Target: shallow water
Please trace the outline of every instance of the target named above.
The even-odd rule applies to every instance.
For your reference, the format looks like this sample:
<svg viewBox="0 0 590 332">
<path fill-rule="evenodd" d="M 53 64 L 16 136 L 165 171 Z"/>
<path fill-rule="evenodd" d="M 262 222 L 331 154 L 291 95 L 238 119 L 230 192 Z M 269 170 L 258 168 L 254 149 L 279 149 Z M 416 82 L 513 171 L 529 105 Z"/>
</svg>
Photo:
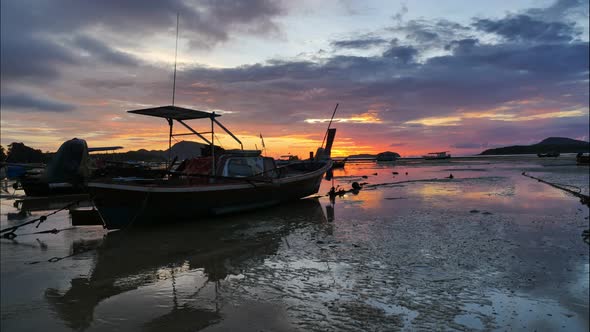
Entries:
<svg viewBox="0 0 590 332">
<path fill-rule="evenodd" d="M 353 181 L 367 183 L 358 194 L 348 193 L 332 201 L 325 196 L 254 212 L 127 232 L 107 232 L 96 226 L 72 228 L 68 211 L 58 213 L 39 226 L 24 228 L 14 240 L 1 239 L 1 330 L 103 331 L 268 330 L 278 331 L 441 330 L 488 330 L 587 331 L 589 327 L 589 266 L 588 245 L 582 241 L 582 230 L 589 228 L 588 209 L 573 196 L 520 174 L 524 172 L 562 185 L 575 186 L 588 194 L 589 168 L 578 166 L 567 156 L 549 160 L 534 158 L 459 158 L 448 161 L 400 161 L 396 163 L 348 163 L 344 169 L 334 171 L 334 185 L 349 190 Z M 2 229 L 47 213 L 52 210 L 20 213 L 13 205 L 15 199 L 3 193 L 1 221 Z M 59 234 L 23 234 L 52 228 L 63 229 Z M 325 180 L 319 194 L 327 193 L 333 182 Z M 51 264 L 47 259 L 75 254 Z"/>
</svg>

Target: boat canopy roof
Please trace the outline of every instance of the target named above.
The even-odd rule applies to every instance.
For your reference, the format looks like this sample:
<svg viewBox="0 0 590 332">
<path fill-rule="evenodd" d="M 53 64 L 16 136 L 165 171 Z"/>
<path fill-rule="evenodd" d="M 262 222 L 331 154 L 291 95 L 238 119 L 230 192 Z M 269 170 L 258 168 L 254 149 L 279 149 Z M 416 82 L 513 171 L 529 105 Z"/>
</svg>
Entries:
<svg viewBox="0 0 590 332">
<path fill-rule="evenodd" d="M 184 108 L 176 106 L 168 105 L 170 106 L 163 106 L 152 108 L 141 109 L 128 111 L 128 113 L 132 113 L 163 118 L 168 119 L 181 120 L 179 121 L 186 120 L 208 118 L 212 119 L 221 115 L 209 112 Z"/>
</svg>

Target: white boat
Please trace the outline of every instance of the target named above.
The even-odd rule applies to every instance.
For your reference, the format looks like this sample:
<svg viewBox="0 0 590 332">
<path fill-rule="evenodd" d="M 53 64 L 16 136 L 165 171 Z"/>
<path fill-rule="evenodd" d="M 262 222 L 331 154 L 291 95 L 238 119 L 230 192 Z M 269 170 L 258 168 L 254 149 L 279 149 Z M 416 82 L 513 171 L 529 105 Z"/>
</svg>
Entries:
<svg viewBox="0 0 590 332">
<path fill-rule="evenodd" d="M 451 154 L 447 153 L 450 151 L 444 151 L 440 152 L 434 152 L 428 153 L 428 154 L 423 156 L 424 159 L 429 160 L 447 159 L 451 158 Z"/>
</svg>

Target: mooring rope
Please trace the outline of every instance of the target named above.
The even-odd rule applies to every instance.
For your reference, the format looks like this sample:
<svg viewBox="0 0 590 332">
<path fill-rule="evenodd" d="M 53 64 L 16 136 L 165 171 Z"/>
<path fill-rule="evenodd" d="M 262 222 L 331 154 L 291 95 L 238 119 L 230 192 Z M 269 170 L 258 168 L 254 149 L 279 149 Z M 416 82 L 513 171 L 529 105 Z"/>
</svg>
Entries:
<svg viewBox="0 0 590 332">
<path fill-rule="evenodd" d="M 34 228 L 38 228 L 42 223 L 46 221 L 48 217 L 53 215 L 61 211 L 68 209 L 73 206 L 75 206 L 82 202 L 88 199 L 82 199 L 70 203 L 59 209 L 47 214 L 15 226 L 8 227 L 4 229 L 0 230 L 0 234 L 2 234 L 2 238 L 13 239 L 18 235 L 14 232 L 22 227 L 38 222 L 38 223 Z M 53 230 L 49 231 L 43 231 L 50 234 Z"/>
<path fill-rule="evenodd" d="M 76 229 L 76 227 L 70 227 L 66 228 L 58 229 L 54 228 L 50 230 L 41 231 L 28 233 L 24 233 L 18 234 L 22 236 L 26 235 L 45 234 L 57 234 L 63 231 Z"/>
<path fill-rule="evenodd" d="M 551 186 L 567 192 L 579 198 L 581 203 L 590 207 L 590 196 L 582 194 L 581 192 L 577 192 L 570 189 L 564 187 L 558 184 L 547 181 L 530 175 L 526 174 L 526 172 L 522 172 L 522 175 L 536 180 L 543 183 L 547 184 Z"/>
<path fill-rule="evenodd" d="M 59 257 L 55 256 L 46 260 L 47 262 L 54 263 L 62 260 L 68 258 L 75 256 L 92 251 L 98 249 L 96 248 L 84 248 L 86 249 L 75 252 L 69 255 Z M 31 262 L 26 263 L 30 265 L 37 264 L 42 262 L 44 261 L 33 261 Z"/>
</svg>

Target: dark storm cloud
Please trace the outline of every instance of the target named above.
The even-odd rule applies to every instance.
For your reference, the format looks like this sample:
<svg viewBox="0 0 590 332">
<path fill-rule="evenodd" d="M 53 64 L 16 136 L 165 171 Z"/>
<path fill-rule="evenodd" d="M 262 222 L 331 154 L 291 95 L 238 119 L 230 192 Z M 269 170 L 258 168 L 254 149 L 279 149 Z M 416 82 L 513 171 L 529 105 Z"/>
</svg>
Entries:
<svg viewBox="0 0 590 332">
<path fill-rule="evenodd" d="M 453 40 L 459 39 L 467 36 L 471 29 L 471 28 L 457 23 L 446 20 L 429 20 L 417 19 L 415 20 L 411 20 L 405 23 L 398 22 L 395 27 L 390 27 L 388 30 L 399 35 L 405 39 L 410 41 L 415 45 L 419 45 L 422 47 L 435 47 L 443 45 Z"/>
<path fill-rule="evenodd" d="M 25 35 L 21 37 L 2 34 L 0 48 L 0 74 L 2 81 L 7 80 L 39 80 L 44 81 L 55 78 L 59 76 L 59 65 L 74 64 L 78 62 L 72 54 L 61 46 L 51 41 L 32 36 Z"/>
<path fill-rule="evenodd" d="M 4 92 L 0 98 L 0 104 L 4 112 L 16 109 L 20 111 L 28 111 L 26 110 L 35 111 L 60 112 L 65 112 L 74 110 L 75 106 L 68 104 L 45 98 L 37 97 L 25 94 L 18 93 L 16 94 L 4 94 Z"/>
<path fill-rule="evenodd" d="M 482 31 L 489 33 L 494 33 L 504 38 L 509 41 L 526 41 L 549 42 L 566 42 L 570 41 L 578 34 L 572 24 L 557 22 L 548 22 L 535 19 L 527 15 L 517 15 L 497 20 L 485 19 L 479 19 L 474 22 L 473 26 Z"/>
<path fill-rule="evenodd" d="M 101 26 L 118 33 L 125 32 L 139 36 L 148 33 L 160 33 L 171 29 L 176 24 L 176 14 L 180 12 L 180 20 L 185 32 L 184 36 L 196 43 L 207 43 L 211 46 L 218 42 L 227 40 L 231 32 L 243 32 L 259 34 L 275 32 L 278 28 L 273 19 L 283 13 L 283 9 L 278 2 L 266 0 L 253 0 L 249 1 L 231 0 L 216 1 L 212 0 L 195 1 L 169 0 L 134 0 L 120 1 L 116 0 L 90 1 L 57 0 L 51 2 L 43 1 L 33 2 L 36 12 L 43 12 L 45 15 L 28 15 L 39 28 L 46 25 L 46 29 L 56 32 L 66 32 L 87 27 Z"/>
<path fill-rule="evenodd" d="M 545 8 L 533 8 L 526 11 L 526 14 L 547 21 L 561 21 L 569 19 L 588 19 L 589 13 L 589 2 L 586 0 L 557 0 L 551 5 Z"/>
<path fill-rule="evenodd" d="M 386 39 L 375 37 L 367 37 L 365 38 L 361 38 L 344 40 L 340 40 L 331 42 L 332 46 L 339 49 L 367 49 L 387 43 Z"/>
<path fill-rule="evenodd" d="M 465 38 L 467 39 L 456 40 L 452 41 L 452 42 L 445 46 L 445 50 L 452 50 L 455 55 L 462 55 L 470 53 L 474 50 L 474 46 L 476 46 L 479 42 L 479 40 L 475 38 Z"/>
<path fill-rule="evenodd" d="M 389 49 L 383 53 L 383 57 L 392 58 L 401 63 L 406 64 L 411 63 L 418 54 L 418 50 L 410 46 L 394 46 Z"/>
<path fill-rule="evenodd" d="M 85 87 L 92 89 L 118 89 L 131 87 L 137 84 L 136 80 L 126 78 L 108 79 L 96 79 L 85 79 L 80 81 L 80 84 Z"/>
<path fill-rule="evenodd" d="M 422 63 L 413 62 L 419 51 L 409 46 L 394 46 L 381 56 L 368 57 L 354 56 L 333 56 L 320 63 L 306 62 L 273 61 L 263 64 L 222 69 L 194 68 L 183 72 L 180 76 L 185 77 L 186 82 L 205 82 L 223 86 L 223 95 L 232 94 L 239 100 L 241 96 L 258 100 L 260 104 L 279 104 L 286 115 L 302 107 L 300 99 L 290 97 L 310 91 L 321 89 L 322 93 L 305 100 L 310 109 L 336 99 L 358 111 L 365 110 L 372 104 L 394 105 L 391 112 L 379 113 L 384 119 L 402 122 L 423 117 L 451 115 L 459 108 L 490 108 L 509 101 L 535 98 L 539 96 L 550 99 L 560 100 L 565 93 L 570 95 L 568 102 L 580 105 L 587 104 L 587 80 L 589 46 L 587 42 L 521 44 L 517 43 L 485 44 L 475 39 L 462 39 L 451 42 L 452 54 L 427 59 Z M 225 98 L 218 106 L 230 108 L 237 106 Z M 222 93 L 213 88 L 211 95 Z M 257 108 L 256 113 L 265 111 Z M 277 110 L 269 107 L 269 112 Z M 297 112 L 302 116 L 306 113 Z"/>
<path fill-rule="evenodd" d="M 82 49 L 90 54 L 90 56 L 95 57 L 102 62 L 116 65 L 133 67 L 140 63 L 138 59 L 126 53 L 114 50 L 99 40 L 85 36 L 77 36 L 74 40 L 74 45 Z"/>
<path fill-rule="evenodd" d="M 179 0 L 77 1 L 69 0 L 41 1 L 2 0 L 0 13 L 2 60 L 1 72 L 3 81 L 12 80 L 21 80 L 25 78 L 50 79 L 59 77 L 60 65 L 76 63 L 77 53 L 69 48 L 58 38 L 73 33 L 77 34 L 76 44 L 105 62 L 120 65 L 136 65 L 137 61 L 128 55 L 108 47 L 102 42 L 91 37 L 88 31 L 94 28 L 99 28 L 131 41 L 139 40 L 155 33 L 166 33 L 175 28 L 176 14 L 180 12 L 180 23 L 182 27 L 182 37 L 188 39 L 191 45 L 202 47 L 213 47 L 218 43 L 228 40 L 233 33 L 262 35 L 276 33 L 280 30 L 273 20 L 284 13 L 281 3 L 267 0 L 254 0 L 250 1 L 228 0 L 221 1 L 209 0 L 193 2 Z"/>
</svg>

